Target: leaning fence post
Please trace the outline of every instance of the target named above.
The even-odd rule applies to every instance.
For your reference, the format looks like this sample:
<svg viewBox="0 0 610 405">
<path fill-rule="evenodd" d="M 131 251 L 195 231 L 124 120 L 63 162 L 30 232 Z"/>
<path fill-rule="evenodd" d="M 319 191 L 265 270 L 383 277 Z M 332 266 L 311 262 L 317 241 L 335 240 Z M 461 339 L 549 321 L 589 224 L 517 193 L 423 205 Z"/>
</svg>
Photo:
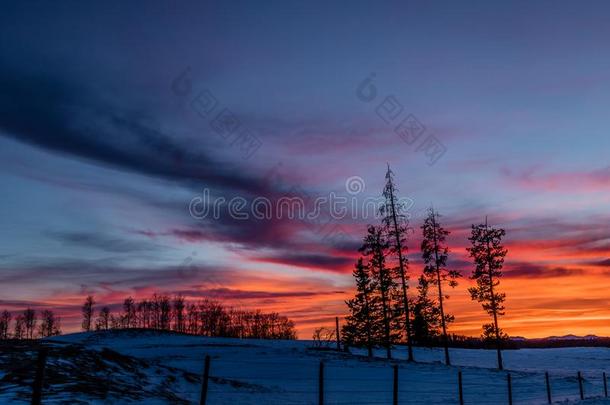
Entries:
<svg viewBox="0 0 610 405">
<path fill-rule="evenodd" d="M 41 405 L 44 376 L 44 371 L 46 363 L 48 351 L 47 347 L 41 347 L 38 352 L 37 363 L 35 378 L 33 383 L 33 387 L 31 405 Z"/>
<path fill-rule="evenodd" d="M 579 384 L 580 398 L 582 400 L 584 400 L 584 396 L 583 385 L 582 376 L 580 371 L 579 370 L 577 375 Z"/>
<path fill-rule="evenodd" d="M 323 405 L 324 403 L 324 363 L 320 360 L 319 369 L 319 405 Z"/>
<path fill-rule="evenodd" d="M 393 405 L 398 405 L 398 366 L 396 363 L 393 367 Z"/>
<path fill-rule="evenodd" d="M 459 401 L 460 405 L 464 405 L 463 395 L 462 378 L 462 372 L 460 371 L 458 371 L 458 383 Z"/>
<path fill-rule="evenodd" d="M 552 402 L 551 389 L 550 384 L 549 373 L 547 372 L 545 372 L 546 388 L 547 394 L 547 398 L 548 404 L 551 404 Z"/>
<path fill-rule="evenodd" d="M 208 382 L 209 378 L 210 360 L 210 356 L 206 354 L 205 360 L 203 377 L 201 393 L 200 400 L 200 405 L 205 405 L 206 403 L 207 398 Z"/>
<path fill-rule="evenodd" d="M 507 378 L 508 396 L 508 404 L 511 405 L 513 404 L 512 397 L 512 387 L 511 374 L 509 373 L 507 373 Z"/>
<path fill-rule="evenodd" d="M 606 374 L 607 373 L 603 372 L 603 377 L 604 395 L 606 397 L 608 397 L 607 382 Z"/>
</svg>

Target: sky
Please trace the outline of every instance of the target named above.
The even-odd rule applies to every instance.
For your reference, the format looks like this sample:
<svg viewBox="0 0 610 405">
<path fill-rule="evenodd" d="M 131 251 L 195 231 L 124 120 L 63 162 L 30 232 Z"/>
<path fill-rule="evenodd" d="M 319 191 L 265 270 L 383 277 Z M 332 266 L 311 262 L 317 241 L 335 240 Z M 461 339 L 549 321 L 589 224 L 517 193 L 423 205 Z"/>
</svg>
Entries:
<svg viewBox="0 0 610 405">
<path fill-rule="evenodd" d="M 38 309 L 52 308 L 61 314 L 64 332 L 79 330 L 80 306 L 88 293 L 100 303 L 117 305 L 128 295 L 140 300 L 155 292 L 182 293 L 189 299 L 212 297 L 233 306 L 278 311 L 294 320 L 301 338 L 309 338 L 314 327 L 333 325 L 335 316 L 345 316 L 354 285 L 351 273 L 367 224 L 378 220 L 361 212 L 341 218 L 234 218 L 226 206 L 216 215 L 193 215 L 202 201 L 333 195 L 361 203 L 381 195 L 388 163 L 410 213 L 409 262 L 412 287 L 421 271 L 420 227 L 427 208 L 433 205 L 450 233 L 450 266 L 465 273 L 446 306 L 456 318 L 449 331 L 477 337 L 488 319 L 479 304 L 470 300 L 467 290 L 473 265 L 466 252 L 471 225 L 485 220 L 506 230 L 507 257 L 500 289 L 506 293 L 506 314 L 499 323 L 510 335 L 537 337 L 572 333 L 610 335 L 610 177 L 608 119 L 610 100 L 610 6 L 604 2 L 435 2 L 272 2 L 91 3 L 73 2 L 4 4 L 0 19 L 0 184 L 4 190 L 0 203 L 0 307 L 15 311 L 31 306 Z"/>
</svg>

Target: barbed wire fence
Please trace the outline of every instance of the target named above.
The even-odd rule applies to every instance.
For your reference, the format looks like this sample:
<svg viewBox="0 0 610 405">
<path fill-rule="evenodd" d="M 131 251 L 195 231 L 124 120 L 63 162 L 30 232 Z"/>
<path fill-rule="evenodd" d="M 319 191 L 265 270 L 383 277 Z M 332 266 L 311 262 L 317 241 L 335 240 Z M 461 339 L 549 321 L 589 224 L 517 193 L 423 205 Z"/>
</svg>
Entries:
<svg viewBox="0 0 610 405">
<path fill-rule="evenodd" d="M 447 367 L 432 363 L 408 363 L 403 360 L 370 359 L 363 356 L 352 356 L 353 362 L 346 364 L 343 357 L 318 358 L 311 356 L 297 356 L 289 362 L 270 359 L 238 359 L 208 351 L 202 360 L 203 370 L 199 392 L 175 392 L 193 399 L 197 397 L 200 405 L 229 404 L 312 404 L 325 405 L 360 404 L 364 405 L 389 404 L 494 404 L 548 404 L 560 402 L 608 398 L 607 377 L 605 371 L 568 372 L 560 371 L 553 373 L 541 371 L 503 371 L 462 366 Z M 39 405 L 44 402 L 45 368 L 49 355 L 48 348 L 42 346 L 38 352 L 32 387 L 32 404 Z"/>
<path fill-rule="evenodd" d="M 580 372 L 551 374 L 544 372 L 483 370 L 466 367 L 414 370 L 404 363 L 391 362 L 385 367 L 358 366 L 354 367 L 337 365 L 330 362 L 310 363 L 297 367 L 293 363 L 288 371 L 286 362 L 228 360 L 216 356 L 211 363 L 208 380 L 207 404 L 241 403 L 290 404 L 372 404 L 426 403 L 431 404 L 510 404 L 517 403 L 540 404 L 608 397 L 606 373 Z M 419 366 L 431 366 L 431 363 L 414 363 Z"/>
</svg>

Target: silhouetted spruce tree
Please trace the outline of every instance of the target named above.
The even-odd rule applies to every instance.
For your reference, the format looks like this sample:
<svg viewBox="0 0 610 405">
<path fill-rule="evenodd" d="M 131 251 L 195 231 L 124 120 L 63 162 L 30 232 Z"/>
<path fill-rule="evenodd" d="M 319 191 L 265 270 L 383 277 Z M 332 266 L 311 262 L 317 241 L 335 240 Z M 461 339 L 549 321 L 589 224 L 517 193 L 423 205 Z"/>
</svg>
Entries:
<svg viewBox="0 0 610 405">
<path fill-rule="evenodd" d="M 418 280 L 418 284 L 417 288 L 418 292 L 417 298 L 413 300 L 412 305 L 413 319 L 412 323 L 413 329 L 413 338 L 416 343 L 421 344 L 428 344 L 440 335 L 441 322 L 440 309 L 429 295 L 429 280 L 422 274 Z"/>
<path fill-rule="evenodd" d="M 397 343 L 401 341 L 404 335 L 406 337 L 405 328 L 405 314 L 403 300 L 403 294 L 398 282 L 395 281 L 395 288 L 391 291 L 390 296 L 391 307 L 390 326 L 392 333 L 392 341 Z M 397 267 L 390 268 L 390 274 L 394 280 L 400 279 L 397 277 Z M 412 316 L 411 300 L 409 301 L 410 315 Z M 411 333 L 412 335 L 412 325 L 410 325 Z"/>
<path fill-rule="evenodd" d="M 444 299 L 449 299 L 449 296 L 443 292 L 442 284 L 446 282 L 451 289 L 457 286 L 457 279 L 463 275 L 457 270 L 447 270 L 447 262 L 449 250 L 446 244 L 446 237 L 450 233 L 441 226 L 439 221 L 440 215 L 430 208 L 427 217 L 422 225 L 423 237 L 421 245 L 422 257 L 425 264 L 423 274 L 428 284 L 432 286 L 436 286 L 438 291 L 438 303 L 442 332 L 446 364 L 451 365 L 448 346 L 447 324 L 453 321 L 453 316 L 446 314 L 444 308 Z"/>
<path fill-rule="evenodd" d="M 470 257 L 474 258 L 475 269 L 472 274 L 471 279 L 476 280 L 477 286 L 469 288 L 472 299 L 482 303 L 483 308 L 493 319 L 491 326 L 484 324 L 484 330 L 489 334 L 491 328 L 495 336 L 498 362 L 498 369 L 503 370 L 501 350 L 502 333 L 498 325 L 498 317 L 504 314 L 504 306 L 505 294 L 498 292 L 499 279 L 502 275 L 501 271 L 507 251 L 502 244 L 502 239 L 505 235 L 505 230 L 489 227 L 486 219 L 484 224 L 472 225 L 472 233 L 469 239 L 472 245 L 468 250 Z"/>
<path fill-rule="evenodd" d="M 401 286 L 401 295 L 402 309 L 396 308 L 395 311 L 403 313 L 408 351 L 408 361 L 414 361 L 412 346 L 410 318 L 409 301 L 407 292 L 408 288 L 408 276 L 407 272 L 408 268 L 406 238 L 408 227 L 408 223 L 407 218 L 404 212 L 405 208 L 396 195 L 397 191 L 394 182 L 394 175 L 388 164 L 386 175 L 386 182 L 383 193 L 385 199 L 385 203 L 381 208 L 380 212 L 383 217 L 383 222 L 389 245 L 390 251 L 397 259 L 397 266 L 392 270 L 397 273 Z"/>
<path fill-rule="evenodd" d="M 353 299 L 346 301 L 351 314 L 347 316 L 346 323 L 342 329 L 342 336 L 345 346 L 366 347 L 368 352 L 369 357 L 373 355 L 373 347 L 384 340 L 379 338 L 383 336 L 383 321 L 380 315 L 380 306 L 379 297 L 376 293 L 377 289 L 377 285 L 370 276 L 370 269 L 364 263 L 362 258 L 359 258 L 355 266 L 353 273 L 357 287 L 357 293 Z"/>
<path fill-rule="evenodd" d="M 83 318 L 82 325 L 82 329 L 88 333 L 91 329 L 92 325 L 93 313 L 93 306 L 95 303 L 92 295 L 87 296 L 82 308 L 82 314 Z"/>
<path fill-rule="evenodd" d="M 488 323 L 483 325 L 483 331 L 481 337 L 484 342 L 488 342 L 495 343 L 497 339 L 496 334 L 496 330 L 493 323 Z M 498 333 L 501 341 L 508 339 L 509 337 L 503 330 L 502 328 L 498 328 Z"/>
<path fill-rule="evenodd" d="M 10 323 L 12 316 L 10 312 L 6 310 L 4 310 L 0 316 L 0 339 L 6 340 L 9 336 Z"/>
<path fill-rule="evenodd" d="M 370 269 L 380 297 L 381 311 L 383 323 L 383 346 L 386 347 L 387 357 L 391 359 L 391 346 L 400 338 L 400 333 L 392 329 L 394 322 L 394 312 L 392 303 L 392 299 L 396 294 L 397 285 L 393 279 L 389 269 L 386 266 L 386 256 L 389 250 L 389 245 L 381 228 L 369 225 L 367 234 L 364 239 L 362 247 L 358 250 L 368 258 Z"/>
</svg>

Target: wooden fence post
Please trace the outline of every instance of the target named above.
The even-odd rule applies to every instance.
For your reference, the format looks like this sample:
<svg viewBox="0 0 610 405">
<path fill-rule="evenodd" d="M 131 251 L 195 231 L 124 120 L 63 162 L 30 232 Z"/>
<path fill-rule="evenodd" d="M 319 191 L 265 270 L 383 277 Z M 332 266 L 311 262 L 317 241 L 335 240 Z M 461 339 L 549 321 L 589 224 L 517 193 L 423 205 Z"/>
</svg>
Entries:
<svg viewBox="0 0 610 405">
<path fill-rule="evenodd" d="M 547 398 L 548 404 L 551 404 L 552 402 L 551 389 L 550 384 L 549 373 L 547 372 L 545 372 L 546 388 L 547 394 Z"/>
<path fill-rule="evenodd" d="M 200 400 L 200 405 L 206 405 L 207 395 L 209 377 L 210 361 L 210 356 L 206 354 L 205 360 L 203 376 L 201 393 Z"/>
<path fill-rule="evenodd" d="M 584 400 L 583 381 L 582 376 L 580 371 L 578 371 L 577 375 L 579 384 L 580 398 L 582 400 Z"/>
<path fill-rule="evenodd" d="M 511 374 L 509 373 L 507 373 L 507 378 L 508 396 L 508 404 L 511 405 L 513 404 L 512 397 L 512 387 Z"/>
<path fill-rule="evenodd" d="M 458 383 L 459 401 L 460 405 L 464 405 L 463 394 L 462 378 L 462 374 L 461 370 L 459 371 L 458 372 Z"/>
<path fill-rule="evenodd" d="M 323 405 L 324 403 L 324 363 L 320 360 L 319 369 L 319 405 Z"/>
<path fill-rule="evenodd" d="M 338 316 L 336 316 L 336 337 L 337 351 L 340 351 L 341 349 L 340 339 L 339 320 Z"/>
<path fill-rule="evenodd" d="M 398 405 L 398 366 L 396 363 L 393 367 L 393 405 Z"/>
<path fill-rule="evenodd" d="M 45 369 L 48 352 L 48 349 L 45 347 L 41 347 L 38 352 L 36 371 L 35 378 L 33 383 L 33 387 L 31 403 L 33 405 L 40 405 L 42 400 L 42 393 L 44 381 L 44 369 Z"/>
<path fill-rule="evenodd" d="M 603 378 L 604 396 L 607 397 L 608 397 L 607 382 L 606 374 L 607 373 L 603 372 Z"/>
</svg>

